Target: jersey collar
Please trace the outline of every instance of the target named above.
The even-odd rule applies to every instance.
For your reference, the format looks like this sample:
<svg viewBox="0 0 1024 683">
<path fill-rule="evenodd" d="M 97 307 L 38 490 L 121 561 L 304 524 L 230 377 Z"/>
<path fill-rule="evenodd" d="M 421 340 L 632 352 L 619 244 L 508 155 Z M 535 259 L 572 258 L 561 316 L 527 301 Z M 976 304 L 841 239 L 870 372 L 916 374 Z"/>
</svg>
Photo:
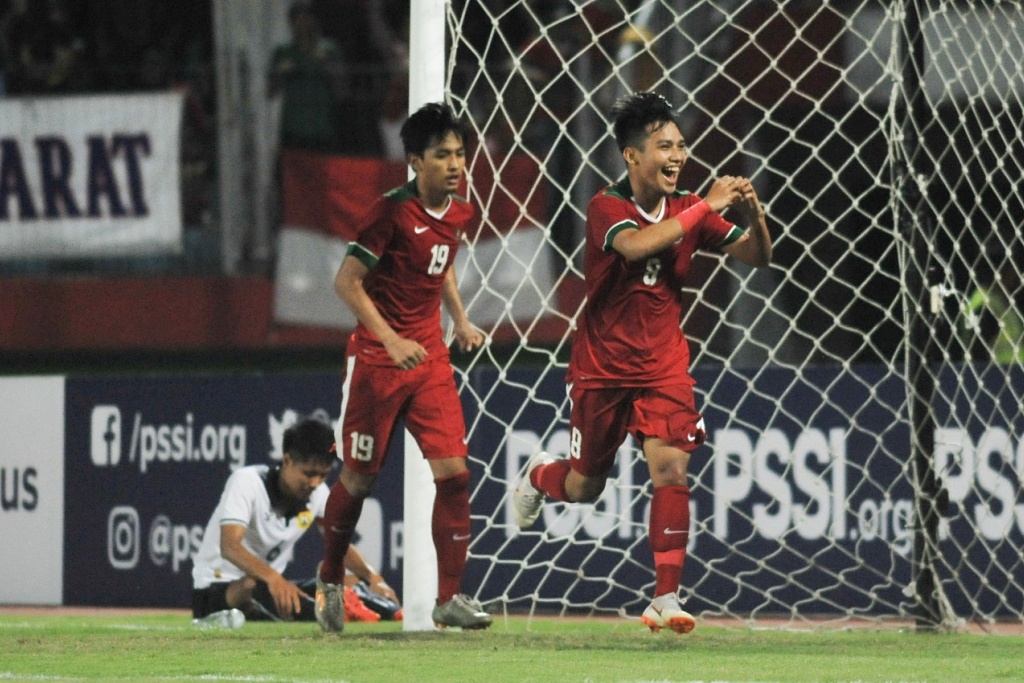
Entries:
<svg viewBox="0 0 1024 683">
<path fill-rule="evenodd" d="M 308 509 L 308 501 L 300 502 L 286 496 L 280 487 L 280 465 L 268 470 L 264 479 L 265 486 L 270 502 L 271 508 L 280 514 L 287 520 Z"/>
<path fill-rule="evenodd" d="M 442 220 L 449 210 L 453 203 L 452 195 L 448 195 L 448 200 L 443 210 L 439 212 L 434 211 L 428 208 L 423 201 L 422 197 L 419 195 L 416 175 L 405 187 L 410 194 L 420 200 L 420 204 L 425 212 L 432 217 L 438 220 Z"/>
<path fill-rule="evenodd" d="M 667 198 L 663 197 L 659 204 L 658 212 L 654 215 L 648 214 L 641 206 L 634 201 L 634 205 L 642 216 L 647 219 L 651 223 L 657 223 L 662 220 L 666 212 L 667 202 Z"/>
<path fill-rule="evenodd" d="M 668 197 L 664 197 L 660 203 L 659 208 L 655 216 L 648 213 L 635 201 L 633 192 L 628 177 L 625 177 L 608 187 L 607 192 L 622 199 L 631 201 L 643 217 L 644 217 L 652 223 L 657 223 L 664 219 L 667 207 L 667 201 Z M 673 196 L 683 196 L 689 194 L 687 191 L 681 191 L 677 189 Z"/>
</svg>

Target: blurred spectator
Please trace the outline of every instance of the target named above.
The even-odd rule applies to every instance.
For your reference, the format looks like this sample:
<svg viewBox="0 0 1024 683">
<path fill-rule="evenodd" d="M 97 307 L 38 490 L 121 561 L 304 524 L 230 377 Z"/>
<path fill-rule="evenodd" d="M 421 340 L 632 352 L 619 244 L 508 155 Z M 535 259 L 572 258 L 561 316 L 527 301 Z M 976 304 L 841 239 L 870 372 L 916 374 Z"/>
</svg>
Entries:
<svg viewBox="0 0 1024 683">
<path fill-rule="evenodd" d="M 385 75 L 387 88 L 380 111 L 378 125 L 381 141 L 381 154 L 384 158 L 395 161 L 405 161 L 404 147 L 400 134 L 400 128 L 409 114 L 409 64 L 408 45 L 409 39 L 408 16 L 405 16 L 397 33 L 386 33 L 391 56 L 389 67 Z M 393 19 L 395 14 L 389 14 Z"/>
<path fill-rule="evenodd" d="M 289 149 L 305 149 L 324 153 L 341 152 L 340 134 L 342 122 L 339 117 L 338 96 L 344 85 L 344 67 L 340 51 L 334 41 L 322 36 L 311 3 L 300 0 L 289 8 L 288 19 L 293 41 L 276 47 L 272 55 L 268 83 L 269 97 L 283 96 L 280 127 L 280 146 Z"/>
<path fill-rule="evenodd" d="M 64 4 L 61 0 L 13 0 L 3 28 L 3 41 L 7 50 L 5 79 L 8 93 L 22 95 L 81 92 L 89 90 L 91 85 L 83 61 L 84 42 L 73 29 Z"/>
<path fill-rule="evenodd" d="M 183 93 L 183 108 L 181 146 L 181 176 L 182 218 L 185 226 L 199 226 L 211 222 L 210 212 L 215 191 L 214 184 L 215 148 L 213 119 L 206 110 L 202 98 L 193 81 L 176 72 L 169 56 L 163 50 L 152 46 L 144 52 L 138 68 L 137 82 L 142 91 L 163 91 L 168 90 Z"/>
<path fill-rule="evenodd" d="M 81 19 L 88 27 L 90 60 L 95 70 L 97 82 L 101 90 L 124 91 L 143 87 L 139 80 L 141 63 L 148 49 L 155 47 L 172 57 L 176 57 L 172 48 L 181 42 L 185 34 L 184 23 L 190 15 L 198 15 L 205 9 L 208 13 L 208 2 L 198 3 L 193 0 L 178 0 L 171 2 L 156 0 L 89 0 Z"/>
<path fill-rule="evenodd" d="M 397 89 L 407 86 L 408 48 L 408 17 L 409 3 L 405 0 L 314 0 L 313 6 L 325 34 L 336 42 L 340 49 L 347 69 L 346 86 L 339 104 L 343 126 L 343 153 L 360 156 L 390 156 L 391 152 L 384 137 L 390 134 L 386 121 L 393 120 L 392 112 L 399 110 L 398 118 L 403 122 L 408 113 L 406 93 Z M 397 157 L 404 160 L 404 152 Z"/>
<path fill-rule="evenodd" d="M 11 0 L 0 0 L 0 97 L 7 95 L 6 74 L 11 62 L 9 50 L 7 42 L 7 28 L 9 20 L 13 10 Z"/>
<path fill-rule="evenodd" d="M 611 29 L 621 18 L 600 6 L 590 6 L 578 12 L 567 2 L 549 2 L 534 7 L 532 16 L 536 23 L 520 22 L 526 30 L 504 65 L 511 75 L 505 88 L 502 111 L 508 114 L 504 125 L 491 131 L 489 143 L 508 154 L 526 153 L 540 160 L 545 175 L 551 184 L 546 190 L 546 216 L 536 217 L 550 228 L 555 257 L 552 262 L 556 276 L 565 271 L 578 249 L 577 221 L 572 207 L 567 200 L 579 178 L 579 168 L 585 165 L 583 155 L 574 139 L 574 112 L 580 108 L 581 94 L 573 63 L 580 64 L 579 56 L 589 50 L 596 54 L 590 61 L 596 68 L 601 62 L 600 55 L 609 53 L 618 34 Z M 600 41 L 591 40 L 596 34 Z"/>
</svg>

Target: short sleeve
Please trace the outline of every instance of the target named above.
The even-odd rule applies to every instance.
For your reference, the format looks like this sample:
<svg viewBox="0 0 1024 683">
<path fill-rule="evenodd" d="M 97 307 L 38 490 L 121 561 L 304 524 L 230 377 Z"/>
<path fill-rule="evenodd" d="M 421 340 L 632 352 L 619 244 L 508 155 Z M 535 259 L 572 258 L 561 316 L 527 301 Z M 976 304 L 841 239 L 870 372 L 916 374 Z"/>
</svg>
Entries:
<svg viewBox="0 0 1024 683">
<path fill-rule="evenodd" d="M 603 251 L 612 251 L 612 244 L 616 235 L 623 230 L 629 228 L 636 229 L 638 226 L 634 218 L 629 214 L 627 204 L 622 200 L 604 195 L 599 195 L 593 199 L 588 210 L 587 227 L 588 233 L 586 238 Z"/>
<path fill-rule="evenodd" d="M 379 260 L 383 255 L 392 239 L 395 228 L 395 224 L 392 218 L 396 203 L 384 197 L 377 199 L 363 218 L 356 227 L 356 237 L 347 252 L 360 260 L 370 269 L 374 268 Z"/>
<path fill-rule="evenodd" d="M 746 231 L 723 218 L 719 213 L 711 211 L 707 214 L 700 224 L 700 246 L 705 249 L 718 250 L 733 243 L 744 235 Z"/>
<path fill-rule="evenodd" d="M 264 486 L 259 476 L 248 470 L 243 469 L 235 472 L 227 479 L 221 500 L 219 525 L 232 524 L 238 524 L 248 527 L 252 520 L 254 501 L 254 485 Z"/>
</svg>

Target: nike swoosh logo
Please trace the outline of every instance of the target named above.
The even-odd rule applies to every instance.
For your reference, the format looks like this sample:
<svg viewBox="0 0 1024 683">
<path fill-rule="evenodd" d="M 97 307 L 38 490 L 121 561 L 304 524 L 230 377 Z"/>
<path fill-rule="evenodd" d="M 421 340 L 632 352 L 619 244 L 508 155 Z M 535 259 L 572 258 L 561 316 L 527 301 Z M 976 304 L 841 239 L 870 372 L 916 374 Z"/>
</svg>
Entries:
<svg viewBox="0 0 1024 683">
<path fill-rule="evenodd" d="M 421 226 L 423 227 L 414 227 L 414 232 L 417 234 L 422 234 L 429 230 L 429 227 L 425 226 Z"/>
<path fill-rule="evenodd" d="M 696 438 L 696 435 L 694 434 L 688 434 L 687 437 L 688 441 L 693 442 L 695 442 Z"/>
<path fill-rule="evenodd" d="M 667 527 L 663 530 L 663 534 L 668 535 L 672 535 L 683 534 L 687 532 L 684 530 L 673 530 Z"/>
<path fill-rule="evenodd" d="M 451 537 L 455 541 L 461 541 L 468 540 L 471 538 L 471 534 L 460 535 L 456 534 Z"/>
</svg>

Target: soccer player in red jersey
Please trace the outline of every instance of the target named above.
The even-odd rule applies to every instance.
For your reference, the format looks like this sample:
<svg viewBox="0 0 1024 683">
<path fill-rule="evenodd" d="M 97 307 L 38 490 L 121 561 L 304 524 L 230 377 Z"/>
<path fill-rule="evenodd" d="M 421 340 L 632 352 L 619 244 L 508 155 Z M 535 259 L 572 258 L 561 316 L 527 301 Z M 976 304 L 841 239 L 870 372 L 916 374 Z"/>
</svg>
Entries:
<svg viewBox="0 0 1024 683">
<path fill-rule="evenodd" d="M 704 198 L 677 189 L 679 174 L 688 157 L 686 146 L 670 104 L 658 94 L 643 91 L 620 99 L 612 110 L 615 137 L 627 166 L 627 178 L 598 192 L 588 206 L 584 265 L 588 296 L 574 336 L 567 380 L 571 403 L 569 458 L 556 460 L 542 451 L 531 458 L 512 499 L 519 527 L 527 528 L 539 517 L 545 494 L 556 501 L 593 502 L 602 494 L 618 448 L 629 433 L 641 444 L 654 488 L 648 532 L 654 558 L 656 582 L 654 599 L 641 618 L 654 632 L 666 627 L 683 634 L 695 627 L 694 618 L 681 607 L 678 594 L 690 526 L 687 469 L 691 453 L 705 441 L 705 424 L 695 405 L 687 342 L 680 328 L 683 311 L 682 289 L 693 255 L 699 249 L 717 250 L 756 268 L 770 264 L 772 247 L 761 204 L 748 178 L 726 176 L 714 181 Z M 719 213 L 731 207 L 738 212 L 745 229 L 725 220 Z"/>
<path fill-rule="evenodd" d="M 469 479 L 464 419 L 446 346 L 442 338 L 440 308 L 443 301 L 453 321 L 455 340 L 464 352 L 481 346 L 484 337 L 469 321 L 461 301 L 453 267 L 458 244 L 475 213 L 472 205 L 455 195 L 466 166 L 466 129 L 448 106 L 429 103 L 410 115 L 400 131 L 407 159 L 415 174 L 414 180 L 379 197 L 362 221 L 335 278 L 335 290 L 359 320 L 347 351 L 347 371 L 342 396 L 340 450 L 344 465 L 327 501 L 324 520 L 325 550 L 318 574 L 317 618 L 325 632 L 343 630 L 341 587 L 344 558 L 364 503 L 384 462 L 392 429 L 401 417 L 430 465 L 436 486 L 431 530 L 438 561 L 438 601 L 431 617 L 438 625 L 485 629 L 492 621 L 479 603 L 460 592 L 470 537 Z"/>
</svg>

